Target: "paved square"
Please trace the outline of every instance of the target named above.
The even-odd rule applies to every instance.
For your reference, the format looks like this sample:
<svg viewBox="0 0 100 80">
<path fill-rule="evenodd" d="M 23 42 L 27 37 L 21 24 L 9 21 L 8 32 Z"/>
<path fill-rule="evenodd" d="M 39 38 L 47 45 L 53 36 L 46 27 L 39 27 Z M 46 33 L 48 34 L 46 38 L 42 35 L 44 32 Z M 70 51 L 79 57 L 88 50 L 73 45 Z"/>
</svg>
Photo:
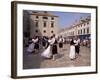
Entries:
<svg viewBox="0 0 100 80">
<path fill-rule="evenodd" d="M 41 55 L 42 51 L 40 51 L 40 52 L 36 54 L 32 53 L 33 54 L 26 53 L 26 49 L 25 48 L 23 55 L 24 53 L 23 60 L 23 68 L 25 69 L 29 69 L 44 68 L 49 68 L 64 67 L 75 67 L 79 66 L 77 67 L 84 66 L 91 66 L 91 52 L 90 48 L 85 47 L 81 46 L 80 49 L 80 56 L 79 56 L 74 60 L 70 60 L 69 55 L 70 45 L 68 44 L 64 44 L 63 48 L 60 50 L 58 46 L 58 48 L 59 52 L 58 50 L 59 54 L 56 56 L 56 60 L 50 59 L 44 59 Z"/>
</svg>

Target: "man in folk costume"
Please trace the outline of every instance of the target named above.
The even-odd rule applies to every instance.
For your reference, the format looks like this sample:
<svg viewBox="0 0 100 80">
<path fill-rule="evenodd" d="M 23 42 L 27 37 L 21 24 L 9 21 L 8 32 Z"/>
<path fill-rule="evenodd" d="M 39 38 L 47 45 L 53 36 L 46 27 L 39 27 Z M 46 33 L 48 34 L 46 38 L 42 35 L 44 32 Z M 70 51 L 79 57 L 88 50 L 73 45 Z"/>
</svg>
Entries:
<svg viewBox="0 0 100 80">
<path fill-rule="evenodd" d="M 47 37 L 43 36 L 42 41 L 42 45 L 45 50 L 46 44 L 46 38 Z"/>
<path fill-rule="evenodd" d="M 57 45 L 57 41 L 55 37 L 55 36 L 54 34 L 51 38 L 51 43 L 50 41 L 51 47 L 51 48 L 53 60 L 55 60 L 56 55 L 58 54 Z"/>
<path fill-rule="evenodd" d="M 39 49 L 39 39 L 37 35 L 36 37 L 32 39 L 32 40 L 34 44 L 34 51 L 32 52 L 37 52 Z"/>
<path fill-rule="evenodd" d="M 77 36 L 74 41 L 75 45 L 75 51 L 76 55 L 79 55 L 80 49 L 80 40 Z"/>
</svg>

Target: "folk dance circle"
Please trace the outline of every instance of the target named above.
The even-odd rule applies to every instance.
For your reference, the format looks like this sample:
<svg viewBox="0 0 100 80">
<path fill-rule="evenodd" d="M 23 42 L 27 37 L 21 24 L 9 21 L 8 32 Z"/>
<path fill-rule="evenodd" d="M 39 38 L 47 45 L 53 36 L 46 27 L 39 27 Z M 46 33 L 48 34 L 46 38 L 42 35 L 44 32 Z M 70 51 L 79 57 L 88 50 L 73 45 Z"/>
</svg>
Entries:
<svg viewBox="0 0 100 80">
<path fill-rule="evenodd" d="M 57 46 L 58 48 L 59 46 L 60 51 L 63 47 L 64 42 L 64 38 L 61 37 L 63 36 L 57 37 L 59 38 L 55 37 L 55 35 L 54 35 L 49 38 L 45 36 L 44 36 L 41 38 L 40 38 L 37 36 L 32 39 L 32 42 L 27 49 L 27 52 L 32 53 L 40 53 L 38 52 L 41 46 L 44 50 L 41 54 L 41 57 L 49 59 L 51 59 L 55 60 L 56 58 L 55 59 L 56 55 L 58 55 L 59 54 Z M 79 54 L 80 50 L 80 39 L 78 38 L 73 39 L 75 38 L 73 38 L 70 42 L 69 59 L 70 58 L 72 60 L 76 59 Z"/>
</svg>

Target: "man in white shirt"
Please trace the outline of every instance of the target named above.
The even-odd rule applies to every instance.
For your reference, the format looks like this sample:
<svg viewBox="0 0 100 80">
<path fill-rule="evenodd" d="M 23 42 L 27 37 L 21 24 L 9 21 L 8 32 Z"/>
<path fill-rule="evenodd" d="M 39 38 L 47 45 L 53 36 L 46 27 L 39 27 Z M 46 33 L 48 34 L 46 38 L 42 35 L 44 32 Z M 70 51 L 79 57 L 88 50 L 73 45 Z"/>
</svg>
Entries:
<svg viewBox="0 0 100 80">
<path fill-rule="evenodd" d="M 80 40 L 77 36 L 74 41 L 75 45 L 75 51 L 77 55 L 79 55 L 80 49 Z"/>
</svg>

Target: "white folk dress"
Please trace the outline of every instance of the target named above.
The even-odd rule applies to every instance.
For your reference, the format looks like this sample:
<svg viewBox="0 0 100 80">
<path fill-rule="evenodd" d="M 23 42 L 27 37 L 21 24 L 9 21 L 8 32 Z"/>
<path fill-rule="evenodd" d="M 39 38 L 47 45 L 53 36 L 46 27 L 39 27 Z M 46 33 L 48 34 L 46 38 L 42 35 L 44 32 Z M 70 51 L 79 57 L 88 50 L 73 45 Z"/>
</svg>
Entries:
<svg viewBox="0 0 100 80">
<path fill-rule="evenodd" d="M 34 49 L 34 43 L 31 43 L 27 49 L 27 52 L 32 52 Z"/>
<path fill-rule="evenodd" d="M 51 49 L 51 45 L 53 44 L 54 40 L 52 39 L 47 41 L 49 42 L 49 46 L 46 48 L 48 49 L 45 49 L 43 53 L 42 52 L 41 56 L 47 58 L 51 58 L 52 54 Z"/>
<path fill-rule="evenodd" d="M 41 54 L 41 56 L 47 58 L 51 58 L 52 55 L 50 49 L 50 47 L 51 49 L 50 44 L 47 49 Z"/>
<path fill-rule="evenodd" d="M 69 58 L 72 59 L 76 58 L 75 57 L 75 46 L 73 45 L 71 45 L 70 48 Z"/>
</svg>

